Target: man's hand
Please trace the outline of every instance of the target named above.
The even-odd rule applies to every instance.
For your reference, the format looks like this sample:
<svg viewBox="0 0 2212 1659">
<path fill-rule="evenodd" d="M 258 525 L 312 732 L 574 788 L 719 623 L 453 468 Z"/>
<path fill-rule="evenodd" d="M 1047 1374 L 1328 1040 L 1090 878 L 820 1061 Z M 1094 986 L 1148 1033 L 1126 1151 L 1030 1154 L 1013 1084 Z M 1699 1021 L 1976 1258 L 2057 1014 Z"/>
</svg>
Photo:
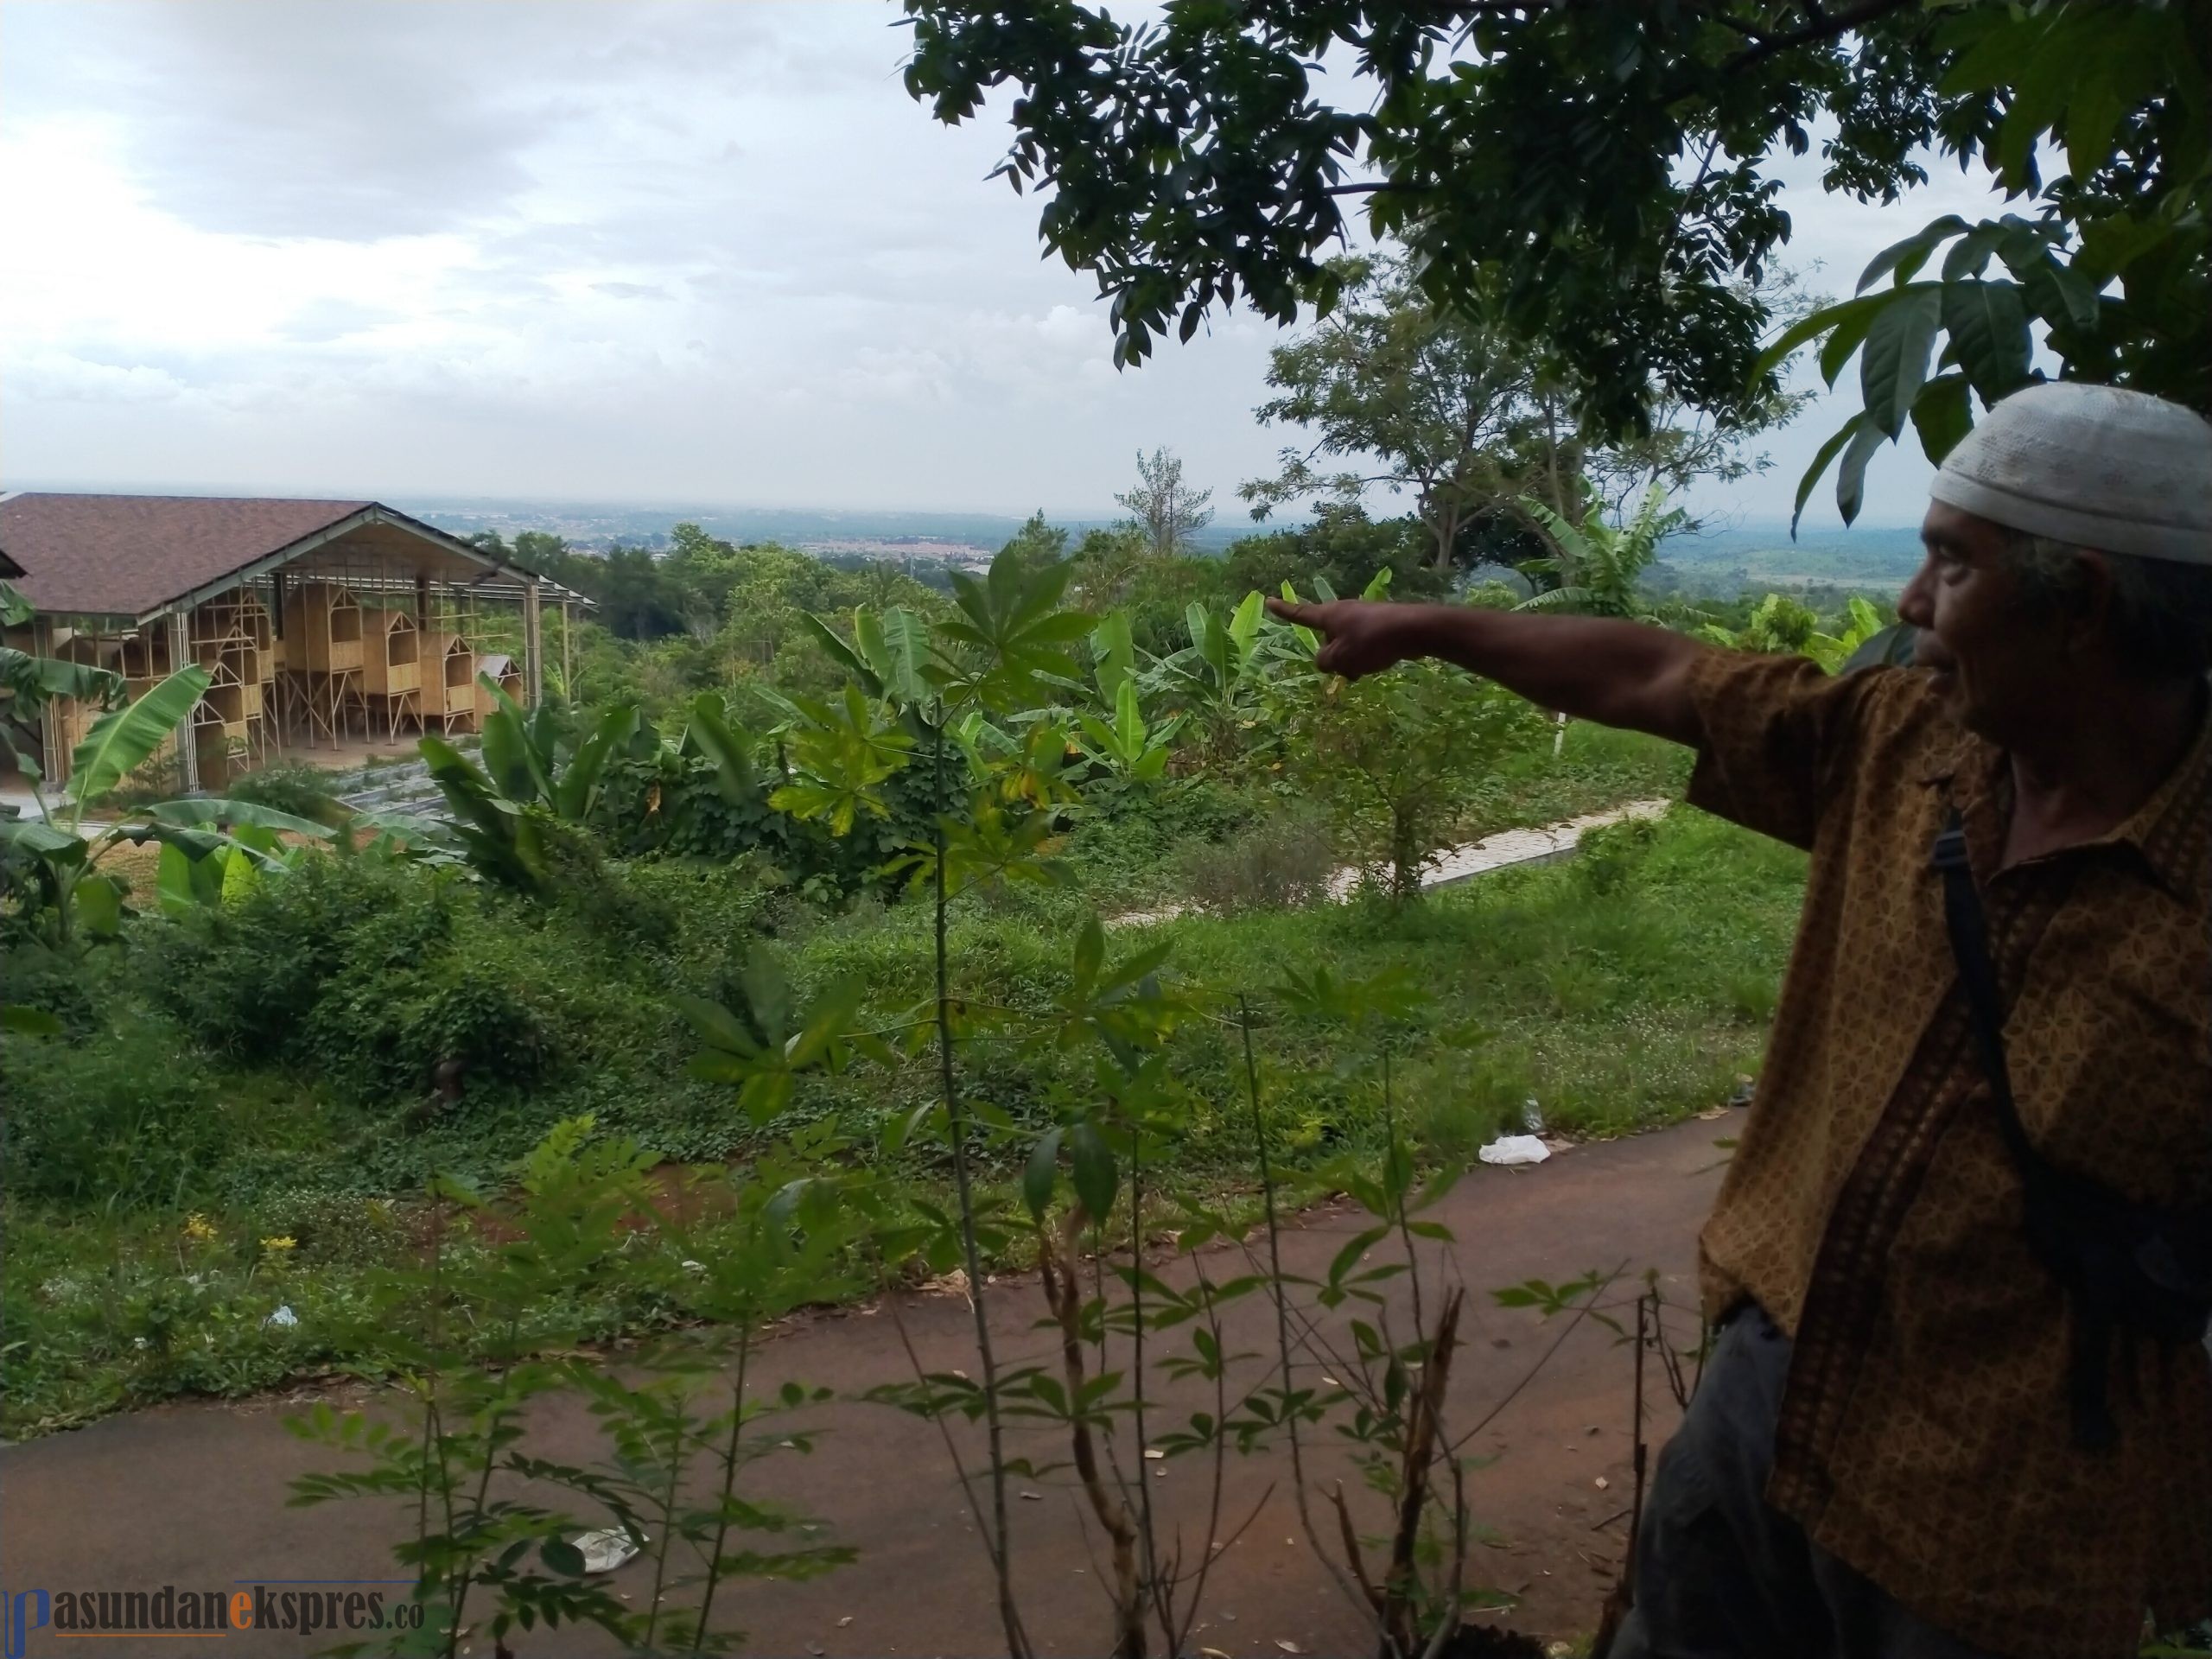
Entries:
<svg viewBox="0 0 2212 1659">
<path fill-rule="evenodd" d="M 1417 607 L 1389 602 L 1351 600 L 1303 603 L 1291 602 L 1271 597 L 1266 602 L 1270 613 L 1281 620 L 1312 629 L 1325 637 L 1314 658 L 1317 668 L 1352 680 L 1383 671 L 1423 652 L 1408 623 Z"/>
</svg>

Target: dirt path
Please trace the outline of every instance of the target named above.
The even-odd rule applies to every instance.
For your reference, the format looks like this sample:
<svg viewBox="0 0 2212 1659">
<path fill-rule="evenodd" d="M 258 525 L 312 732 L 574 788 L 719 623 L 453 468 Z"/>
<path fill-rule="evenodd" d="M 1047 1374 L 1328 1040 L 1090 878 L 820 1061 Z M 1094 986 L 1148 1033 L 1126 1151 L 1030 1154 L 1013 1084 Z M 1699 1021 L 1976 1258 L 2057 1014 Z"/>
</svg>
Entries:
<svg viewBox="0 0 2212 1659">
<path fill-rule="evenodd" d="M 29 1587 L 227 1589 L 237 1581 L 397 1579 L 387 1547 L 404 1524 L 395 1508 L 372 1499 L 296 1510 L 283 1505 L 289 1478 L 338 1462 L 285 1433 L 276 1402 L 149 1409 L 0 1452 L 0 1581 L 10 1592 Z M 842 1402 L 824 1408 L 817 1452 L 764 1465 L 760 1492 L 801 1503 L 861 1552 L 859 1563 L 809 1584 L 741 1582 L 729 1602 L 756 1655 L 984 1655 L 999 1650 L 987 1561 L 931 1427 L 886 1408 Z M 1432 1282 L 1454 1277 L 1470 1288 L 1450 1415 L 1469 1426 L 1521 1383 L 1563 1327 L 1492 1303 L 1491 1287 L 1627 1264 L 1623 1300 L 1646 1268 L 1656 1269 L 1672 1301 L 1692 1300 L 1695 1230 L 1711 1201 L 1732 1121 L 1711 1121 L 1568 1152 L 1533 1170 L 1475 1169 L 1440 1207 L 1457 1244 L 1424 1245 Z M 1630 1486 L 1630 1357 L 1611 1332 L 1586 1319 L 1466 1450 L 1497 1459 L 1470 1478 L 1471 1502 L 1485 1541 L 1471 1552 L 1467 1581 L 1516 1593 L 1522 1605 L 1500 1621 L 1554 1638 L 1588 1632 L 1618 1560 Z M 1194 1643 L 1233 1656 L 1362 1654 L 1372 1647 L 1306 1548 L 1289 1488 L 1287 1459 L 1276 1452 L 1229 1464 L 1224 1531 L 1259 1504 L 1258 1520 L 1220 1558 Z M 1105 1645 L 1105 1605 L 1065 1472 L 1015 1484 L 1040 1496 L 1014 1502 L 1015 1562 L 1026 1616 L 1040 1654 L 1095 1654 Z M 907 1375 L 888 1316 L 871 1307 L 811 1319 L 754 1357 L 764 1390 L 791 1376 L 855 1393 Z M 931 1369 L 971 1368 L 966 1303 L 957 1296 L 918 1296 L 905 1303 L 907 1327 Z M 1008 1363 L 1047 1357 L 1035 1283 L 1006 1279 L 994 1287 L 995 1338 Z M 1164 1522 L 1202 1533 L 1205 1479 L 1197 1461 L 1148 1464 Z M 1286 1238 L 1287 1268 L 1319 1276 L 1356 1220 L 1319 1211 Z M 588 1462 L 598 1448 L 582 1413 L 564 1403 L 541 1415 L 535 1433 L 548 1456 Z M 532 1632 L 517 1650 L 525 1659 L 602 1651 L 592 1632 Z M 223 1640 L 226 1655 L 292 1655 L 328 1643 L 248 1631 Z M 1262 1297 L 1236 1304 L 1230 1351 L 1262 1349 L 1268 1315 Z M 1015 1450 L 1045 1460 L 1065 1456 L 1039 1433 L 1017 1431 Z M 102 1653 L 169 1655 L 168 1642 L 113 1638 Z M 618 1591 L 650 1593 L 641 1562 L 614 1575 Z M 1673 1427 L 1672 1402 L 1656 1389 L 1655 1443 Z M 28 1653 L 69 1652 L 50 1631 L 31 1635 Z M 1324 1456 L 1308 1468 L 1318 1481 L 1350 1474 Z M 1170 1390 L 1162 1416 L 1188 1412 Z"/>
</svg>

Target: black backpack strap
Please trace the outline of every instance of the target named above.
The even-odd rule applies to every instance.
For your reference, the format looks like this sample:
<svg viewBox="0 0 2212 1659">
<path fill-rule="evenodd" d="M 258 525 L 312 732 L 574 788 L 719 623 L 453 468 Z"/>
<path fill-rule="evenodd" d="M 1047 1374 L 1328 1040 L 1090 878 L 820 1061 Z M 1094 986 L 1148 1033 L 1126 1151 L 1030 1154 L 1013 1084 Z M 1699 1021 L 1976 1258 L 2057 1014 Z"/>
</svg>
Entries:
<svg viewBox="0 0 2212 1659">
<path fill-rule="evenodd" d="M 1935 839 L 1930 861 L 1943 880 L 1945 918 L 1982 1066 L 1996 1106 L 1999 1131 L 2015 1163 L 2033 1185 L 2033 1171 L 2041 1165 L 2017 1112 L 2002 1033 L 2006 1016 L 1989 945 L 1986 917 L 1973 880 L 1960 813 L 1952 806 L 1945 827 Z"/>
<path fill-rule="evenodd" d="M 2000 1135 L 2023 1181 L 2030 1241 L 2065 1287 L 2072 1314 L 2069 1394 L 2075 1440 L 2085 1450 L 2103 1451 L 2116 1443 L 2117 1433 L 2107 1395 L 2107 1378 L 2115 1330 L 2111 1310 L 2087 1290 L 2086 1280 L 2062 1227 L 2054 1225 L 2064 1199 L 2057 1172 L 2034 1149 L 2019 1116 L 2010 1079 L 2003 1035 L 2006 1014 L 1989 945 L 1986 918 L 1973 880 L 1960 813 L 1953 805 L 1932 846 L 1931 864 L 1942 878 L 1946 923 L 1983 1069 L 1993 1101 Z"/>
</svg>

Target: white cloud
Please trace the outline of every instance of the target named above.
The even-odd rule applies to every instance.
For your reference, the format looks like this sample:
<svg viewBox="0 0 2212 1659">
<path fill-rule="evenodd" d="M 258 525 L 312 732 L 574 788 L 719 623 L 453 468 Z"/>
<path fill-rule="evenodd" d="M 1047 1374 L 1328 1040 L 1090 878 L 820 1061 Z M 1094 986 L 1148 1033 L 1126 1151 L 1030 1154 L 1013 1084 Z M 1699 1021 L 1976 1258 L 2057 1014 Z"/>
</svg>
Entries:
<svg viewBox="0 0 2212 1659">
<path fill-rule="evenodd" d="M 1273 327 L 1240 314 L 1121 374 L 1092 278 L 1039 257 L 1034 202 L 983 180 L 1007 143 L 999 121 L 941 128 L 897 84 L 906 35 L 874 0 L 790 4 L 508 3 L 102 5 L 12 0 L 0 12 L 0 174 L 9 190 L 9 238 L 0 251 L 0 415 L 10 480 L 698 501 L 1103 512 L 1139 448 L 1169 443 L 1225 505 L 1242 480 L 1269 469 L 1284 434 L 1255 425 Z M 1821 197 L 1810 161 L 1791 171 L 1792 264 L 1826 261 L 1818 284 L 1844 290 L 1872 249 L 1962 200 L 1953 177 L 1886 211 Z M 1841 413 L 1829 408 L 1776 440 L 1771 475 L 1698 505 L 1767 520 L 1786 514 L 1797 470 Z M 1915 518 L 1925 474 L 1914 458 L 1885 455 L 1870 474 L 1870 519 Z"/>
</svg>

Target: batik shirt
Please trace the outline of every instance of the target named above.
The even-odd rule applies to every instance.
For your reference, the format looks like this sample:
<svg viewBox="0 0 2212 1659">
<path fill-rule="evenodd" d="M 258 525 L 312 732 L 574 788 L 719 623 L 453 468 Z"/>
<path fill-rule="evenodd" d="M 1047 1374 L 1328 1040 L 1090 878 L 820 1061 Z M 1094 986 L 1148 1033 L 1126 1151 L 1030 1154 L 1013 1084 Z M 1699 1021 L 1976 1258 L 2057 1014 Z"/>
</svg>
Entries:
<svg viewBox="0 0 2212 1659">
<path fill-rule="evenodd" d="M 1691 802 L 1811 853 L 1806 904 L 1756 1097 L 1700 1246 L 1707 1315 L 1754 1298 L 1796 1341 L 1768 1497 L 1824 1547 L 1933 1624 L 1974 1644 L 2026 1659 L 2133 1655 L 2146 1606 L 2170 1630 L 2212 1614 L 2212 1357 L 2202 1345 L 2115 1353 L 2108 1389 L 2120 1441 L 2101 1456 L 2074 1445 L 2067 1394 L 2069 1316 L 2065 1294 L 2027 1243 L 2021 1179 L 2004 1145 L 1957 980 L 1929 846 L 1956 804 L 2009 1014 L 2005 1035 L 2018 1114 L 2044 1155 L 2138 1202 L 2168 1205 L 2212 1198 L 2212 729 L 2128 821 L 2097 840 L 1999 869 L 2011 805 L 2007 757 L 1956 724 L 1922 671 L 1885 668 L 1833 678 L 1806 659 L 1713 652 L 1690 676 L 1701 734 Z"/>
</svg>

